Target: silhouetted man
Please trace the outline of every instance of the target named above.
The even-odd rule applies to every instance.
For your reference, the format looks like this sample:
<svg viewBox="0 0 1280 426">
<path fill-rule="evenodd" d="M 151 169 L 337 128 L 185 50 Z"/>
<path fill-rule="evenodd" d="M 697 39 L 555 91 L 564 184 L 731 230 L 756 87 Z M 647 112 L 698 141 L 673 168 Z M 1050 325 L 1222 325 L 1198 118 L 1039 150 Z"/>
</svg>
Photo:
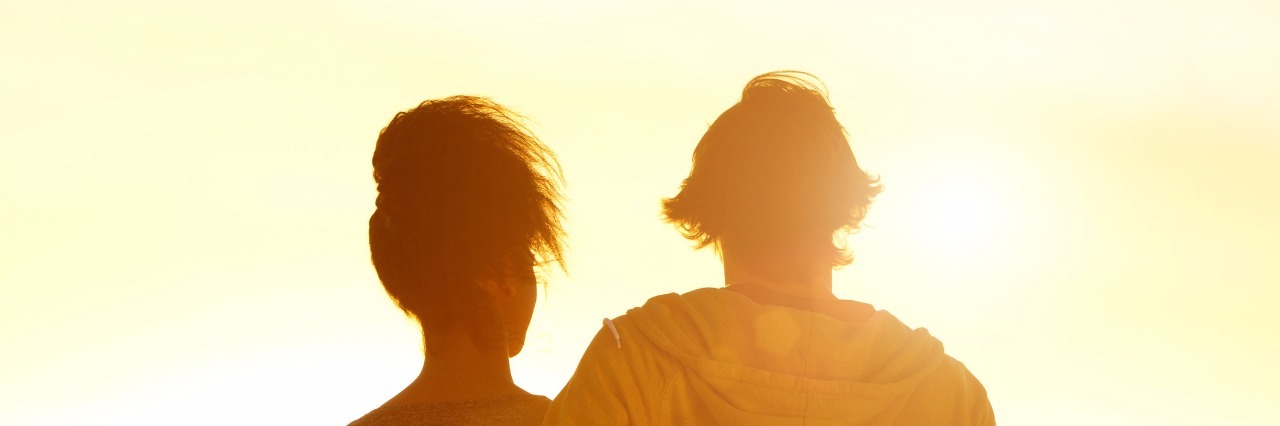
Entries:
<svg viewBox="0 0 1280 426">
<path fill-rule="evenodd" d="M 726 424 L 993 425 L 995 420 L 983 387 L 960 362 L 943 353 L 942 344 L 923 329 L 913 330 L 888 313 L 859 302 L 839 299 L 832 294 L 832 269 L 853 261 L 842 243 L 845 235 L 858 227 L 880 185 L 857 165 L 842 127 L 822 91 L 803 74 L 781 72 L 756 76 L 744 89 L 741 101 L 724 112 L 709 128 L 695 150 L 692 170 L 678 195 L 663 202 L 665 218 L 700 247 L 713 246 L 724 262 L 725 287 L 659 296 L 607 323 L 589 346 L 572 378 L 550 407 L 544 424 Z"/>
</svg>

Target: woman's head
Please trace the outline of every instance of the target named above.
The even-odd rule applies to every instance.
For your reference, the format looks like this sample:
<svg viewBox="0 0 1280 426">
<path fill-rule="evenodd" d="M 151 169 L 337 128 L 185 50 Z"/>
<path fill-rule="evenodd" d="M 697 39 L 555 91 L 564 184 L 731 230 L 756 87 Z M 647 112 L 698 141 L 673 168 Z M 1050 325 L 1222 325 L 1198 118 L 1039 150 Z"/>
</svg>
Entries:
<svg viewBox="0 0 1280 426">
<path fill-rule="evenodd" d="M 406 313 L 418 319 L 427 335 L 434 331 L 459 330 L 482 333 L 504 332 L 514 355 L 522 344 L 536 294 L 534 267 L 559 261 L 563 253 L 559 186 L 561 177 L 554 155 L 520 123 L 514 114 L 487 98 L 458 96 L 424 102 L 411 110 L 398 113 L 380 133 L 373 157 L 374 177 L 378 192 L 376 208 L 368 223 L 372 261 L 385 289 Z"/>
<path fill-rule="evenodd" d="M 844 235 L 857 229 L 875 195 L 881 190 L 879 183 L 858 166 L 845 133 L 816 78 L 800 72 L 775 72 L 761 75 L 747 83 L 740 101 L 722 114 L 702 137 L 694 152 L 692 170 L 675 197 L 663 200 L 664 219 L 678 226 L 685 237 L 695 241 L 699 247 L 711 246 L 719 251 L 727 248 L 756 257 L 784 254 L 821 258 L 832 266 L 848 265 L 853 259 L 843 243 Z"/>
</svg>

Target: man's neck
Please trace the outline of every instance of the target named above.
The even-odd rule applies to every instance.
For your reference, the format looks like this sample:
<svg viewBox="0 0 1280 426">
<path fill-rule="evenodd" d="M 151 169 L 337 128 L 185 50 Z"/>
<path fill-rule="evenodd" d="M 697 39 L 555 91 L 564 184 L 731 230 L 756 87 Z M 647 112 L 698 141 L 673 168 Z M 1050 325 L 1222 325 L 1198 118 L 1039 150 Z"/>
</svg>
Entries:
<svg viewBox="0 0 1280 426">
<path fill-rule="evenodd" d="M 832 288 L 832 274 L 830 266 L 820 262 L 797 260 L 786 261 L 779 259 L 750 259 L 727 251 L 724 256 L 724 266 L 725 282 L 727 286 L 739 285 L 755 287 L 789 297 L 812 299 L 834 299 Z"/>
</svg>

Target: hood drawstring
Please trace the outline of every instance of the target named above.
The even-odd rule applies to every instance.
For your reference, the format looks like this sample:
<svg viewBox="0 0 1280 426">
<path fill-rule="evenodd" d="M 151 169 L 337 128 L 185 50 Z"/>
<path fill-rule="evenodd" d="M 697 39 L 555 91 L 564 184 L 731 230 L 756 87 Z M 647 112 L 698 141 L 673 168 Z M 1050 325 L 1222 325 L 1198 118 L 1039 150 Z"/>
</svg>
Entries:
<svg viewBox="0 0 1280 426">
<path fill-rule="evenodd" d="M 615 339 L 617 346 L 617 348 L 621 348 L 621 341 L 620 336 L 614 324 L 609 318 L 603 319 L 603 324 L 610 330 L 612 334 Z"/>
</svg>

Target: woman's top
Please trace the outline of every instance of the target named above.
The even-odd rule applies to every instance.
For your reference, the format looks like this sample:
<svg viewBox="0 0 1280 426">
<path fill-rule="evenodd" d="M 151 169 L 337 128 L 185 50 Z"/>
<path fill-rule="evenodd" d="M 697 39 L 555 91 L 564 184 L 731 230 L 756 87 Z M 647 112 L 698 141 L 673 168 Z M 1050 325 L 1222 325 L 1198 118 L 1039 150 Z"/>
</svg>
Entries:
<svg viewBox="0 0 1280 426">
<path fill-rule="evenodd" d="M 488 399 L 450 402 L 396 405 L 379 407 L 349 424 L 351 426 L 446 425 L 539 425 L 550 403 L 546 396 L 523 394 L 513 394 Z"/>
</svg>

